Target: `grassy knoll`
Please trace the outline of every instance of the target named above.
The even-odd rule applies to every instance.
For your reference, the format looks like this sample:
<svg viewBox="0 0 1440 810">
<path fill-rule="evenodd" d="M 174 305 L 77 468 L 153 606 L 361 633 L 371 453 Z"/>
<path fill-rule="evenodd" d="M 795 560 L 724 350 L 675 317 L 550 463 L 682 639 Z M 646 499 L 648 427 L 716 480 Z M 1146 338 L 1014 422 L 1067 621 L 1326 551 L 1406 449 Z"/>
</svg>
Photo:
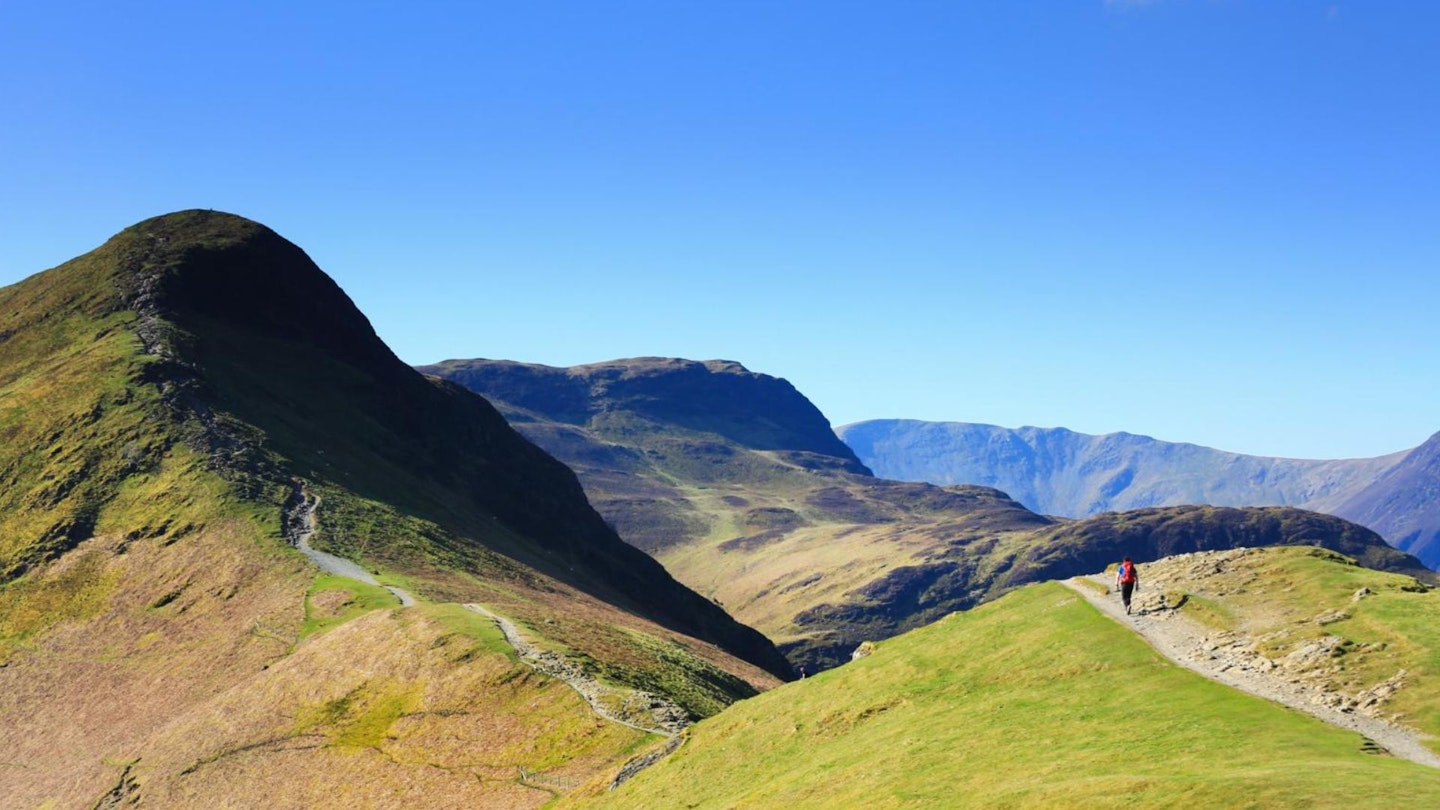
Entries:
<svg viewBox="0 0 1440 810">
<path fill-rule="evenodd" d="M 305 617 L 299 636 L 303 638 L 329 629 L 373 610 L 398 606 L 398 598 L 382 587 L 367 584 L 352 579 L 331 574 L 323 573 L 317 576 L 307 595 Z"/>
<path fill-rule="evenodd" d="M 688 742 L 673 756 L 611 793 L 596 792 L 560 802 L 561 807 L 1078 807 L 1116 800 L 1169 807 L 1393 807 L 1401 795 L 1410 806 L 1435 806 L 1440 800 L 1440 772 L 1361 751 L 1362 738 L 1202 679 L 1161 659 L 1135 636 L 1056 584 L 1027 587 L 985 606 L 881 643 L 870 657 L 743 702 L 692 729 Z"/>
</svg>

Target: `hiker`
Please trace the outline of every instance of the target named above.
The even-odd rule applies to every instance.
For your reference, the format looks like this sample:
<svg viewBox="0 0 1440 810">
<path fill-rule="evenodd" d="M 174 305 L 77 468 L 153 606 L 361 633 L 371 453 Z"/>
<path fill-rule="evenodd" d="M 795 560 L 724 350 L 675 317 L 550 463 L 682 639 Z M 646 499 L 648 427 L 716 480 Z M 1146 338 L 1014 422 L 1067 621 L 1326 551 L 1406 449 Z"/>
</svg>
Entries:
<svg viewBox="0 0 1440 810">
<path fill-rule="evenodd" d="M 1126 612 L 1130 615 L 1132 594 L 1134 590 L 1138 585 L 1138 573 L 1130 557 L 1126 556 L 1117 568 L 1116 579 L 1117 588 L 1121 593 Z"/>
</svg>

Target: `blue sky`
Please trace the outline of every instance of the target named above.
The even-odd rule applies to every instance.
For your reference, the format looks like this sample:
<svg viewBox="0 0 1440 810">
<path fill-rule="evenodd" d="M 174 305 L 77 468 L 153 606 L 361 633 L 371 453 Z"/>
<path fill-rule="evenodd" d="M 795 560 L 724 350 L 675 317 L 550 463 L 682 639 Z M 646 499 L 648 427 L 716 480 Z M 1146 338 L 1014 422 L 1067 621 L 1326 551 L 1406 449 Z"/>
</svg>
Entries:
<svg viewBox="0 0 1440 810">
<path fill-rule="evenodd" d="M 1414 446 L 1440 428 L 1440 363 L 1434 323 L 1440 296 L 1440 8 L 1429 3 L 1262 0 L 867 3 L 187 3 L 8 3 L 0 12 L 0 283 L 9 283 L 83 252 L 134 221 L 178 208 L 211 207 L 254 217 L 299 244 L 345 288 L 403 360 L 486 357 L 565 365 L 638 355 L 726 358 L 790 380 L 836 423 L 891 417 L 1063 426 L 1094 433 L 1123 430 L 1252 453 L 1314 457 L 1370 456 Z"/>
</svg>

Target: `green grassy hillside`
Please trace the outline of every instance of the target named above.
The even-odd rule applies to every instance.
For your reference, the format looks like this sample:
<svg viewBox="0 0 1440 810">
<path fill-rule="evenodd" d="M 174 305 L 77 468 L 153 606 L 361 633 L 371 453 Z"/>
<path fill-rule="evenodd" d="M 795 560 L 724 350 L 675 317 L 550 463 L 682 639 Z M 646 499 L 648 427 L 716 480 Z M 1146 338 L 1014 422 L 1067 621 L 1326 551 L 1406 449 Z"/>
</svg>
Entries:
<svg viewBox="0 0 1440 810">
<path fill-rule="evenodd" d="M 1330 694 L 1335 707 L 1396 720 L 1440 739 L 1440 630 L 1433 618 L 1440 614 L 1440 592 L 1409 576 L 1373 571 L 1331 551 L 1304 547 L 1262 549 L 1175 556 L 1141 567 L 1150 595 L 1163 594 L 1170 605 L 1216 629 L 1214 640 L 1265 656 L 1284 677 L 1314 683 Z"/>
<path fill-rule="evenodd" d="M 775 683 L 789 668 L 768 641 L 674 581 L 656 562 L 620 541 L 587 504 L 573 473 L 516 434 L 488 404 L 457 386 L 422 377 L 395 359 L 341 290 L 296 247 L 257 223 L 217 212 L 187 211 L 139 223 L 82 257 L 0 291 L 0 720 L 7 778 L 0 779 L 0 807 L 90 807 L 107 791 L 147 806 L 310 806 L 317 795 L 379 806 L 416 785 L 416 797 L 453 795 L 471 803 L 540 804 L 565 785 L 615 766 L 644 735 L 599 721 L 568 686 L 534 675 L 499 647 L 493 628 L 454 603 L 478 601 L 517 621 L 531 638 L 612 684 L 661 693 L 700 717 Z M 423 604 L 403 610 L 382 590 L 321 575 L 283 538 L 282 515 L 303 484 L 322 498 L 315 545 L 358 561 L 382 580 L 417 593 Z M 517 783 L 521 769 L 552 781 Z"/>
<path fill-rule="evenodd" d="M 1057 584 L 1028 586 L 992 603 L 876 645 L 872 656 L 744 702 L 693 728 L 677 753 L 611 792 L 597 791 L 563 800 L 559 807 L 987 807 L 1086 807 L 1121 801 L 1141 807 L 1428 807 L 1440 801 L 1440 772 L 1365 750 L 1359 736 L 1205 680 L 1159 658 L 1140 639 Z"/>
<path fill-rule="evenodd" d="M 970 486 L 945 487 L 885 480 L 869 475 L 848 450 L 816 439 L 830 429 L 822 414 L 788 383 L 727 363 L 639 358 L 564 369 L 501 361 L 449 361 L 422 369 L 462 382 L 493 401 L 516 428 L 575 469 L 593 504 L 627 541 L 650 552 L 681 580 L 773 638 L 792 661 L 811 670 L 842 662 L 861 641 L 886 638 L 999 595 L 1011 587 L 1098 569 L 1127 553 L 1142 560 L 1189 550 L 1295 543 L 1325 545 L 1362 558 L 1369 565 L 1424 574 L 1420 562 L 1387 546 L 1377 535 L 1339 519 L 1291 509 L 1223 510 L 1183 507 L 1101 516 L 1078 523 L 1036 515 L 997 490 Z"/>
</svg>

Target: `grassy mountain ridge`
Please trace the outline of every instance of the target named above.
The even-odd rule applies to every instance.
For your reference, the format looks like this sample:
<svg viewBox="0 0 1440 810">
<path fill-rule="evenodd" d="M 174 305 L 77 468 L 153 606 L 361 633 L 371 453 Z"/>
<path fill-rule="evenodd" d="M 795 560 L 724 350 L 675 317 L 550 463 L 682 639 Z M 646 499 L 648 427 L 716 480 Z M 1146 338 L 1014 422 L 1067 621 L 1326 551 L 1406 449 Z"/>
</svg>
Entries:
<svg viewBox="0 0 1440 810">
<path fill-rule="evenodd" d="M 576 470 L 592 502 L 625 539 L 653 554 L 682 580 L 774 638 L 792 661 L 812 669 L 842 662 L 861 641 L 888 637 L 998 596 L 1008 588 L 1049 577 L 1070 576 L 1126 553 L 1150 560 L 1167 548 L 1227 548 L 1246 543 L 1319 543 L 1394 569 L 1423 569 L 1414 559 L 1389 549 L 1372 533 L 1352 534 L 1350 525 L 1331 517 L 1316 521 L 1293 510 L 1282 515 L 1162 512 L 1128 521 L 1123 532 L 1102 521 L 1069 530 L 1067 522 L 1035 514 L 993 488 L 895 482 L 857 471 L 849 452 L 827 458 L 803 438 L 829 428 L 822 414 L 807 402 L 779 401 L 766 394 L 776 386 L 734 364 L 644 358 L 562 369 L 503 361 L 452 361 L 423 369 L 461 379 L 491 400 L 516 427 Z M 756 446 L 747 445 L 734 423 L 791 424 L 790 444 L 776 444 L 773 430 Z M 713 424 L 703 418 L 711 398 L 694 396 L 695 390 L 730 390 Z M 612 381 L 632 378 L 647 381 L 640 406 Z M 695 377 L 706 374 L 725 380 L 698 386 Z M 684 412 L 681 422 L 666 421 L 665 413 Z"/>
<path fill-rule="evenodd" d="M 1032 550 L 1009 573 L 1015 583 L 1067 578 L 1080 572 L 1100 570 L 1116 561 L 1118 552 L 1141 562 L 1198 551 L 1279 546 L 1320 546 L 1353 558 L 1365 567 L 1414 577 L 1433 584 L 1440 580 L 1415 557 L 1390 547 L 1377 534 L 1357 524 L 1316 512 L 1284 507 L 1241 507 L 1179 506 L 1108 513 L 1077 521 L 1062 523 L 1038 533 Z"/>
<path fill-rule="evenodd" d="M 1026 586 L 991 603 L 874 645 L 873 655 L 747 701 L 693 727 L 677 753 L 611 792 L 569 796 L 561 807 L 834 807 L 1075 807 L 1124 800 L 1147 805 L 1209 807 L 1423 807 L 1440 799 L 1440 772 L 1365 751 L 1362 737 L 1217 684 L 1160 659 L 1143 641 L 1058 584 Z M 1374 667 L 1358 662 L 1350 675 L 1372 683 L 1401 667 L 1426 674 L 1411 679 L 1391 701 L 1426 731 L 1436 728 L 1428 707 L 1439 694 L 1432 662 L 1440 637 L 1413 624 L 1412 613 L 1432 610 L 1437 593 L 1408 591 L 1407 577 L 1374 572 L 1304 548 L 1257 552 L 1231 564 L 1224 586 L 1208 602 L 1265 628 L 1278 609 L 1296 648 L 1328 633 L 1354 634 L 1356 657 L 1375 656 Z M 1313 619 L 1341 605 L 1352 614 L 1338 624 L 1318 625 Z M 1350 597 L 1361 586 L 1374 592 L 1357 606 Z M 1412 636 L 1417 649 L 1397 651 Z"/>
<path fill-rule="evenodd" d="M 490 623 L 452 603 L 478 601 L 516 620 L 534 639 L 609 682 L 668 695 L 698 717 L 775 683 L 788 666 L 769 642 L 675 582 L 652 560 L 621 542 L 585 502 L 574 474 L 513 432 L 493 408 L 458 386 L 423 377 L 396 360 L 339 288 L 296 247 L 257 223 L 212 211 L 187 211 L 142 222 L 75 260 L 0 291 L 0 623 L 0 744 L 24 778 L 0 780 L 0 806 L 92 806 L 101 796 L 153 806 L 302 805 L 343 796 L 374 807 L 445 801 L 539 806 L 559 789 L 618 766 L 646 736 L 599 720 L 572 690 L 517 663 Z M 302 481 L 322 499 L 316 545 L 348 557 L 422 597 L 422 605 L 402 610 L 384 590 L 320 575 L 282 539 L 282 512 Z"/>
</svg>

